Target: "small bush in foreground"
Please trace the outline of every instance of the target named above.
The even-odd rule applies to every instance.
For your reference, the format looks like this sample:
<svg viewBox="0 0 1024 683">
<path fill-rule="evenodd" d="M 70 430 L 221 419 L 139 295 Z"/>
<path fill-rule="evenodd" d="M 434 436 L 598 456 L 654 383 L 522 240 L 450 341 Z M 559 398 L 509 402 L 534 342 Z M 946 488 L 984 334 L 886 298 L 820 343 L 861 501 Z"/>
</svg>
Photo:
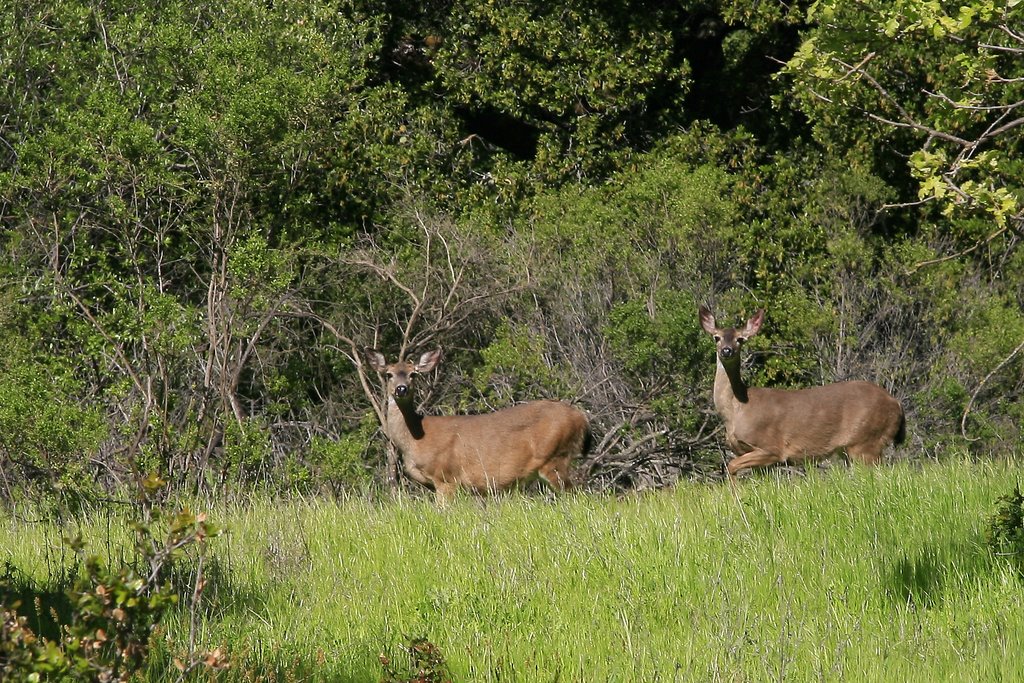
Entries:
<svg viewBox="0 0 1024 683">
<path fill-rule="evenodd" d="M 137 556 L 136 566 L 107 567 L 95 556 L 84 557 L 85 544 L 79 539 L 71 542 L 85 570 L 66 593 L 71 616 L 62 619 L 52 612 L 60 635 L 51 639 L 33 632 L 25 617 L 18 614 L 19 601 L 0 609 L 0 680 L 35 681 L 93 681 L 116 683 L 132 680 L 144 667 L 149 656 L 153 631 L 169 608 L 178 603 L 178 593 L 166 578 L 174 562 L 191 546 L 200 546 L 214 531 L 203 516 L 183 510 L 167 519 L 165 535 L 158 536 L 154 528 L 161 514 L 151 506 L 155 493 L 164 483 L 152 476 L 143 482 L 142 509 L 144 519 L 135 525 Z M 219 668 L 225 666 L 224 657 L 218 651 L 203 654 L 191 653 L 186 661 L 174 660 L 175 667 L 183 674 L 198 667 Z M 200 573 L 196 579 L 193 602 L 197 599 L 205 582 Z"/>
<path fill-rule="evenodd" d="M 1019 483 L 1011 493 L 1001 497 L 997 501 L 996 511 L 990 519 L 986 535 L 989 546 L 994 553 L 1008 558 L 1020 574 L 1024 577 L 1024 496 L 1021 492 Z"/>
<path fill-rule="evenodd" d="M 451 679 L 446 662 L 443 655 L 437 646 L 424 637 L 417 637 L 409 640 L 403 648 L 408 658 L 406 663 L 397 662 L 382 653 L 380 657 L 383 673 L 379 683 L 450 683 Z"/>
</svg>

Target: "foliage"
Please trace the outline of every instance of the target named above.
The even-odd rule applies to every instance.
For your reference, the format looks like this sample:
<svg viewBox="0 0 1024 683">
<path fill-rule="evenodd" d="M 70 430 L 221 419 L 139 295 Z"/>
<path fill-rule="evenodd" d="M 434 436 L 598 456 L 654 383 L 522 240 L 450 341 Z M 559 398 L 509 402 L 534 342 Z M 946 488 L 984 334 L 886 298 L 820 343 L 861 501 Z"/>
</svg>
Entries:
<svg viewBox="0 0 1024 683">
<path fill-rule="evenodd" d="M 991 550 L 998 555 L 1007 557 L 1019 573 L 1024 574 L 1024 496 L 1021 492 L 1019 483 L 1012 492 L 999 497 L 996 503 L 996 510 L 989 519 L 986 531 L 986 540 Z"/>
<path fill-rule="evenodd" d="M 265 470 L 269 465 L 271 450 L 268 431 L 258 420 L 250 418 L 239 422 L 231 420 L 226 421 L 224 440 L 224 466 L 228 471 L 227 475 L 230 481 L 259 481 L 265 479 Z"/>
<path fill-rule="evenodd" d="M 636 385 L 638 390 L 648 392 L 650 410 L 671 424 L 673 429 L 692 431 L 699 426 L 699 412 L 678 399 L 690 384 L 708 378 L 706 354 L 701 352 L 699 329 L 696 323 L 696 311 L 689 293 L 666 291 L 657 293 L 654 303 L 654 314 L 644 305 L 634 300 L 615 306 L 609 313 L 608 326 L 604 332 L 616 360 L 622 364 L 626 375 Z M 657 382 L 651 386 L 643 386 L 653 379 Z"/>
<path fill-rule="evenodd" d="M 474 371 L 474 388 L 492 408 L 513 405 L 517 399 L 530 398 L 554 398 L 573 395 L 579 388 L 568 385 L 567 378 L 572 376 L 566 368 L 552 365 L 545 355 L 546 346 L 544 338 L 525 327 L 515 327 L 503 321 L 495 331 L 493 341 L 485 348 L 480 351 L 482 362 Z M 538 396 L 534 394 L 539 387 L 550 394 Z"/>
<path fill-rule="evenodd" d="M 73 371 L 58 358 L 33 358 L 30 346 L 17 336 L 4 336 L 4 353 L 0 355 L 0 470 L 5 472 L 4 482 L 17 481 L 25 488 L 20 493 L 53 501 L 57 509 L 72 510 L 99 493 L 90 459 L 94 457 L 108 431 L 97 409 L 70 401 L 67 396 L 74 395 L 78 384 Z M 9 501 L 18 494 L 7 483 L 1 495 Z"/>
<path fill-rule="evenodd" d="M 681 106 L 687 83 L 687 67 L 673 55 L 673 9 L 630 4 L 614 5 L 577 2 L 555 6 L 541 1 L 507 5 L 457 1 L 451 11 L 459 20 L 450 24 L 430 57 L 437 79 L 453 103 L 484 115 L 507 117 L 526 128 L 525 140 L 518 147 L 532 143 L 536 149 L 526 153 L 539 173 L 555 179 L 569 176 L 588 177 L 616 164 L 619 155 L 637 144 L 651 99 L 668 96 Z M 498 139 L 513 148 L 513 141 Z"/>
<path fill-rule="evenodd" d="M 407 663 L 400 662 L 396 663 L 393 659 L 384 655 L 379 656 L 383 672 L 379 683 L 450 683 L 451 678 L 447 671 L 445 660 L 439 648 L 424 637 L 409 638 L 404 648 L 404 653 L 408 659 Z"/>
<path fill-rule="evenodd" d="M 377 454 L 370 448 L 379 426 L 371 413 L 367 413 L 357 429 L 348 432 L 336 440 L 315 437 L 311 440 L 308 451 L 303 456 L 309 460 L 307 467 L 303 467 L 300 472 L 313 472 L 310 483 L 326 482 L 336 491 L 365 488 L 371 484 L 374 478 L 375 464 L 379 459 L 370 457 Z M 297 486 L 300 482 L 293 482 L 297 488 L 305 488 Z"/>
<path fill-rule="evenodd" d="M 1018 30 L 1024 15 L 1021 4 L 978 0 L 954 3 L 912 0 L 897 3 L 832 0 L 813 4 L 807 18 L 816 24 L 787 66 L 787 73 L 795 77 L 802 108 L 814 119 L 819 139 L 848 144 L 836 122 L 850 122 L 848 133 L 861 138 L 860 144 L 878 149 L 893 143 L 909 156 L 909 171 L 919 183 L 917 201 L 937 203 L 945 216 L 982 211 L 1000 228 L 1021 229 L 1023 188 L 1020 184 L 1020 114 L 1024 105 L 1019 54 L 1024 41 Z"/>
<path fill-rule="evenodd" d="M 148 478 L 142 483 L 141 516 L 135 527 L 137 556 L 134 563 L 117 569 L 105 566 L 97 556 L 85 556 L 85 543 L 78 539 L 72 543 L 79 562 L 85 569 L 66 593 L 71 612 L 68 621 L 56 623 L 60 638 L 53 639 L 38 635 L 29 627 L 26 617 L 17 615 L 20 604 L 16 602 L 0 611 L 0 672 L 6 680 L 89 681 L 132 681 L 147 664 L 150 655 L 154 630 L 166 613 L 179 603 L 178 591 L 168 582 L 168 574 L 190 547 L 202 548 L 205 541 L 217 531 L 201 516 L 184 509 L 164 521 L 158 509 L 153 507 L 154 497 L 162 483 L 157 478 Z M 219 651 L 200 654 L 191 653 L 188 661 L 176 661 L 175 665 L 182 672 L 203 667 L 208 670 L 223 668 L 226 663 Z M 193 601 L 202 591 L 203 578 L 197 573 Z"/>
<path fill-rule="evenodd" d="M 440 412 L 488 409 L 540 396 L 578 402 L 592 418 L 598 448 L 581 469 L 594 488 L 659 486 L 718 467 L 707 347 L 692 320 L 700 302 L 736 318 L 765 306 L 769 325 L 747 354 L 753 383 L 791 387 L 851 378 L 875 379 L 895 391 L 928 441 L 986 453 L 1012 442 L 1018 432 L 1024 257 L 1020 249 L 1019 119 L 1018 5 L 827 2 L 774 4 L 743 0 L 637 3 L 321 2 L 233 0 L 210 7 L 173 0 L 142 6 L 120 0 L 31 0 L 0 9 L 0 108 L 11 113 L 0 120 L 0 351 L 0 412 L 4 497 L 42 493 L 66 506 L 114 491 L 141 471 L 157 470 L 184 491 L 362 489 L 370 479 L 395 483 L 396 455 L 373 431 L 380 412 L 379 387 L 358 359 L 363 346 L 406 352 L 441 345 L 449 360 L 425 397 Z"/>
</svg>

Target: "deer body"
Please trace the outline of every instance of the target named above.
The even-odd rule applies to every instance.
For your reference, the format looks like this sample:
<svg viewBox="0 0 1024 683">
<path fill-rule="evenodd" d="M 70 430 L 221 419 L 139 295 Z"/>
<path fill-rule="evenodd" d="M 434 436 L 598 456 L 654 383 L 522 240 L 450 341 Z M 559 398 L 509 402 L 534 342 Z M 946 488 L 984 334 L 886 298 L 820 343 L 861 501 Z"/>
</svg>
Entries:
<svg viewBox="0 0 1024 683">
<path fill-rule="evenodd" d="M 737 455 L 727 465 L 730 476 L 743 469 L 780 462 L 823 458 L 838 452 L 845 452 L 850 459 L 869 464 L 878 463 L 887 445 L 902 443 L 905 435 L 904 412 L 899 402 L 878 385 L 860 380 L 794 390 L 747 387 L 740 375 L 740 346 L 759 331 L 763 321 L 764 311 L 760 310 L 741 328 L 717 328 L 712 313 L 702 306 L 700 313 L 701 326 L 715 338 L 717 362 L 714 390 L 714 404 L 725 425 L 727 446 Z"/>
<path fill-rule="evenodd" d="M 570 487 L 569 469 L 572 458 L 583 452 L 589 429 L 587 418 L 581 411 L 558 401 L 534 401 L 487 414 L 456 416 L 425 416 L 415 410 L 410 384 L 413 376 L 433 369 L 440 357 L 440 351 L 426 352 L 417 363 L 402 360 L 389 366 L 379 352 L 367 349 L 366 356 L 371 367 L 388 375 L 385 432 L 403 456 L 403 468 L 412 479 L 433 489 L 440 503 L 444 503 L 459 486 L 481 493 L 507 490 L 518 482 L 540 476 L 558 491 Z"/>
</svg>

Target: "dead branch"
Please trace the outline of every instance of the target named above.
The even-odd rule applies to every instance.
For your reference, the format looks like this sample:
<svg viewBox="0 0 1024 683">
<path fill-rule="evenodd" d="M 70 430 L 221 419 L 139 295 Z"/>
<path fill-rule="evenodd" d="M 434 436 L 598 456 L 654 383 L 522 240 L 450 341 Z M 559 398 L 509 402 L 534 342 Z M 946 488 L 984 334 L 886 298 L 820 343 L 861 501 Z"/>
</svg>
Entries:
<svg viewBox="0 0 1024 683">
<path fill-rule="evenodd" d="M 904 272 L 908 275 L 914 274 L 920 269 L 924 267 L 956 259 L 960 257 L 975 251 L 993 240 L 997 237 L 1006 232 L 1008 228 L 1004 226 L 970 247 L 959 252 L 934 259 L 918 262 L 909 268 Z"/>
<path fill-rule="evenodd" d="M 977 441 L 977 438 L 972 438 L 967 435 L 967 430 L 966 425 L 967 419 L 973 407 L 975 400 L 989 380 L 998 373 L 1016 357 L 1024 348 L 1024 339 L 1015 349 L 984 377 L 975 389 L 965 407 L 961 420 L 961 432 L 965 439 L 969 441 Z"/>
</svg>

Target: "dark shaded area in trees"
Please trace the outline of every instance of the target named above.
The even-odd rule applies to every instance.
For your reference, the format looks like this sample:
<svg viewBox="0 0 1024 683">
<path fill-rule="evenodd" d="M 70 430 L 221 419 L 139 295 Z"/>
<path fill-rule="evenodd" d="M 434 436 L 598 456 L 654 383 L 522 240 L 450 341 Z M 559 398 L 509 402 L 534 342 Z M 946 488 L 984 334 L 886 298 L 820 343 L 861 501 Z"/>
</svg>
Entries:
<svg viewBox="0 0 1024 683">
<path fill-rule="evenodd" d="M 496 147 L 509 153 L 516 159 L 522 161 L 534 160 L 537 153 L 537 146 L 541 131 L 535 126 L 491 108 L 484 107 L 471 109 L 461 107 L 455 109 L 454 113 L 461 122 L 461 127 L 467 134 L 461 143 L 468 144 L 480 143 L 490 148 Z"/>
<path fill-rule="evenodd" d="M 768 145 L 782 147 L 802 134 L 803 117 L 787 106 L 777 106 L 771 99 L 779 91 L 772 78 L 790 58 L 799 44 L 802 27 L 793 25 L 777 25 L 764 32 L 757 32 L 744 26 L 733 26 L 726 23 L 721 16 L 710 12 L 689 17 L 689 39 L 679 42 L 680 58 L 692 65 L 693 85 L 686 98 L 686 113 L 693 120 L 706 119 L 727 130 L 743 126 L 753 132 Z"/>
</svg>

